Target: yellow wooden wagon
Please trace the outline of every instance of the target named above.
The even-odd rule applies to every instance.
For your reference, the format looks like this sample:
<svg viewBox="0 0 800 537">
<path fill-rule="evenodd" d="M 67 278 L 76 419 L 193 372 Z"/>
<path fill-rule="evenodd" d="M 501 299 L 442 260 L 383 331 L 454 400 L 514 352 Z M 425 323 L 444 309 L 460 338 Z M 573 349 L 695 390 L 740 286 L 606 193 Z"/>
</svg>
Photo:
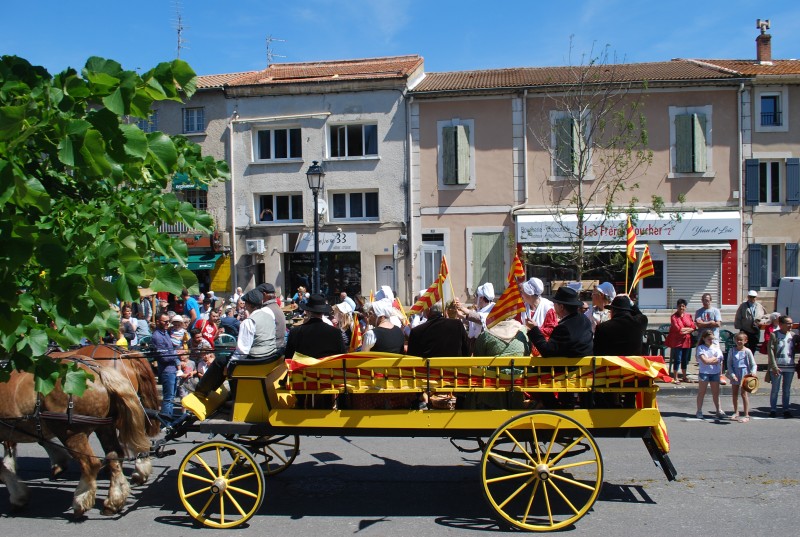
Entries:
<svg viewBox="0 0 800 537">
<path fill-rule="evenodd" d="M 212 440 L 193 447 L 180 463 L 178 481 L 181 502 L 196 521 L 210 527 L 236 527 L 256 514 L 264 498 L 264 476 L 287 469 L 299 452 L 299 435 L 444 437 L 477 440 L 482 453 L 480 476 L 483 492 L 500 522 L 530 531 L 552 531 L 575 523 L 593 506 L 603 484 L 603 461 L 595 437 L 641 437 L 654 461 L 671 481 L 677 475 L 668 457 L 669 443 L 666 428 L 657 407 L 655 379 L 665 375 L 664 364 L 649 357 L 517 358 L 421 358 L 380 353 L 352 353 L 319 360 L 296 356 L 293 360 L 232 362 L 229 369 L 232 398 L 220 392 L 204 398 L 192 394 L 183 400 L 184 407 L 195 416 L 190 429 L 225 436 L 227 440 Z M 427 398 L 443 407 L 420 410 L 420 401 Z"/>
</svg>

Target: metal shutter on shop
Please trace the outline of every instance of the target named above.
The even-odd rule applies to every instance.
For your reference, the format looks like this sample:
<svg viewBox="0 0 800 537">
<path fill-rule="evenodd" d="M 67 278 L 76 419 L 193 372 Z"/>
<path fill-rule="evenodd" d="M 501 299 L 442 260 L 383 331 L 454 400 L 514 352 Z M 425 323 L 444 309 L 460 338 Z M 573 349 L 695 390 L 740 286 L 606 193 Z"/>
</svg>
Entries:
<svg viewBox="0 0 800 537">
<path fill-rule="evenodd" d="M 700 251 L 679 252 L 675 251 L 669 251 L 667 259 L 668 308 L 674 307 L 677 300 L 682 298 L 688 301 L 687 311 L 691 313 L 702 306 L 701 296 L 707 292 L 712 294 L 712 305 L 719 306 L 721 298 L 720 276 L 721 266 L 721 257 L 719 251 L 704 252 Z"/>
</svg>

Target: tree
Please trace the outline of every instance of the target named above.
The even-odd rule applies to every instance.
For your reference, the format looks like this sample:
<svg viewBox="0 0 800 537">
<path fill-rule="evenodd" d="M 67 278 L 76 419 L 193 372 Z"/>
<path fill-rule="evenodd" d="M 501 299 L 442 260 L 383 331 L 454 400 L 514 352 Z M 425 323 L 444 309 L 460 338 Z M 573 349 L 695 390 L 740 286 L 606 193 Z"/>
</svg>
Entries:
<svg viewBox="0 0 800 537">
<path fill-rule="evenodd" d="M 595 239 L 612 227 L 619 228 L 618 239 L 624 241 L 625 231 L 618 223 L 621 215 L 630 215 L 635 223 L 639 201 L 634 193 L 652 161 L 652 152 L 648 147 L 648 132 L 643 108 L 647 85 L 646 81 L 631 79 L 625 65 L 611 63 L 607 45 L 597 57 L 593 50 L 588 61 L 583 57 L 579 65 L 560 69 L 552 88 L 543 94 L 542 114 L 537 123 L 543 127 L 532 136 L 549 154 L 552 167 L 545 173 L 558 179 L 543 181 L 542 194 L 559 235 L 567 237 L 571 248 L 556 255 L 560 264 L 573 267 L 579 280 L 591 269 L 605 268 L 597 264 L 600 243 Z M 651 208 L 661 214 L 665 204 L 660 196 L 652 195 Z M 619 255 L 617 261 L 622 262 L 624 258 Z"/>
<path fill-rule="evenodd" d="M 39 391 L 47 393 L 61 376 L 68 391 L 81 392 L 86 380 L 76 368 L 57 367 L 42 359 L 50 339 L 63 347 L 79 343 L 83 337 L 96 342 L 107 331 L 117 332 L 119 319 L 110 304 L 138 298 L 138 286 L 178 293 L 182 287 L 197 286 L 192 272 L 159 262 L 158 256 L 186 260 L 187 245 L 158 232 L 160 223 L 183 223 L 192 228 L 210 232 L 211 217 L 164 191 L 176 173 L 183 173 L 204 184 L 228 178 L 227 164 L 202 156 L 198 146 L 179 136 L 172 137 L 159 132 L 143 133 L 130 118 L 147 118 L 153 101 L 168 100 L 179 101 L 194 94 L 196 75 L 184 61 L 165 62 L 142 74 L 124 70 L 116 61 L 90 57 L 80 74 L 70 68 L 54 76 L 16 56 L 0 57 L 0 249 L 0 358 L 9 359 L 0 371 L 0 380 L 6 380 L 13 369 L 36 371 Z"/>
</svg>

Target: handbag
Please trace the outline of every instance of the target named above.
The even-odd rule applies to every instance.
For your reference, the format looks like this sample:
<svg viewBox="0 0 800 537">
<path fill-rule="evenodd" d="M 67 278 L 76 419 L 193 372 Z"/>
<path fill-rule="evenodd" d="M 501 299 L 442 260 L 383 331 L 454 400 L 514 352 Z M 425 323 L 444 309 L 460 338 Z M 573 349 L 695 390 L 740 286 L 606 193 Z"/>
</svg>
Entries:
<svg viewBox="0 0 800 537">
<path fill-rule="evenodd" d="M 771 383 L 771 373 L 768 369 L 765 374 L 764 381 L 766 383 Z"/>
</svg>

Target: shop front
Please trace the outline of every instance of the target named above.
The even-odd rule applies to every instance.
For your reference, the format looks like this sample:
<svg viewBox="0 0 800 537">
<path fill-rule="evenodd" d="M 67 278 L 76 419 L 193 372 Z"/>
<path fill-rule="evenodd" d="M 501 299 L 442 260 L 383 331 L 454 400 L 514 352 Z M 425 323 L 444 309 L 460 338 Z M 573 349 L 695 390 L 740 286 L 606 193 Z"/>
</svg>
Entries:
<svg viewBox="0 0 800 537">
<path fill-rule="evenodd" d="M 654 309 L 671 308 L 679 298 L 687 299 L 691 307 L 700 307 L 702 294 L 710 292 L 716 305 L 734 305 L 738 303 L 738 269 L 739 265 L 738 242 L 741 235 L 741 221 L 738 212 L 726 211 L 722 212 L 689 212 L 682 214 L 680 220 L 649 213 L 640 215 L 635 227 L 637 238 L 636 249 L 640 257 L 645 245 L 649 245 L 655 271 L 654 275 L 641 281 L 634 291 L 642 308 Z M 529 263 L 544 270 L 549 261 L 558 257 L 558 253 L 573 249 L 572 241 L 577 229 L 577 219 L 574 215 L 561 216 L 559 223 L 550 215 L 523 215 L 516 217 L 517 240 L 529 258 Z M 597 273 L 592 273 L 593 264 L 589 266 L 591 278 L 612 281 L 620 292 L 625 286 L 625 216 L 603 220 L 601 215 L 589 215 L 584 225 L 585 234 L 584 247 L 598 263 Z M 566 267 L 558 274 L 564 279 L 576 279 L 577 275 Z M 627 276 L 631 279 L 636 268 L 632 265 Z"/>
<path fill-rule="evenodd" d="M 335 298 L 334 302 L 338 302 L 338 294 L 344 290 L 350 297 L 362 293 L 361 281 L 362 273 L 361 253 L 358 248 L 358 234 L 350 232 L 340 232 L 323 232 L 319 234 L 320 269 L 320 284 L 322 292 L 330 298 Z M 313 286 L 314 257 L 313 232 L 286 234 L 287 252 L 284 256 L 285 294 L 294 294 L 300 285 L 310 290 Z"/>
</svg>

